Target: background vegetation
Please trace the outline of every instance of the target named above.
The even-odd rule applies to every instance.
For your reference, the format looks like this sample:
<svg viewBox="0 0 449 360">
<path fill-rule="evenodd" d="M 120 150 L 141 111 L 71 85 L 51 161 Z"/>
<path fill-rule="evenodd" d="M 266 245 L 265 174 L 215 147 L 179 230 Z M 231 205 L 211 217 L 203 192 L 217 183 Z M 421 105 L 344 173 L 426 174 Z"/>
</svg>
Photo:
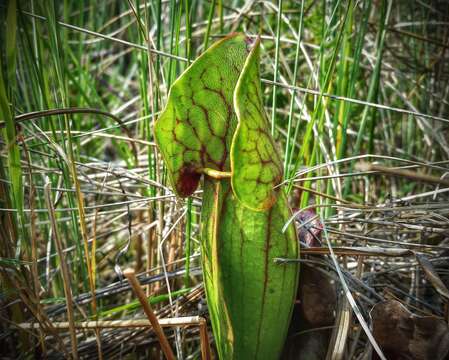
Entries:
<svg viewBox="0 0 449 360">
<path fill-rule="evenodd" d="M 79 356 L 114 358 L 125 356 L 159 356 L 157 343 L 151 331 L 131 328 L 84 331 L 55 331 L 53 324 L 72 317 L 79 322 L 91 319 L 130 320 L 144 316 L 127 282 L 122 280 L 121 269 L 134 267 L 160 317 L 206 314 L 199 260 L 201 190 L 186 201 L 174 197 L 153 140 L 152 125 L 166 102 L 168 89 L 180 73 L 213 42 L 231 32 L 240 31 L 262 38 L 262 80 L 266 108 L 276 140 L 284 156 L 285 187 L 294 208 L 313 208 L 325 229 L 322 235 L 321 257 L 303 258 L 334 280 L 336 294 L 329 337 L 323 350 L 342 358 L 369 358 L 374 343 L 360 325 L 363 318 L 369 324 L 369 313 L 375 304 L 386 299 L 396 299 L 418 314 L 443 318 L 449 224 L 448 182 L 449 162 L 449 14 L 446 1 L 337 0 L 315 1 L 132 0 L 124 1 L 11 1 L 1 2 L 0 153 L 0 226 L 1 316 L 0 352 L 11 357 L 57 357 L 72 352 L 75 339 Z M 179 358 L 198 358 L 200 349 L 197 327 L 166 331 Z M 38 330 L 18 331 L 17 323 L 38 322 Z M 298 330 L 293 324 L 291 342 L 299 347 Z M 347 298 L 345 286 L 351 291 L 358 307 Z M 444 278 L 439 286 L 428 277 Z M 312 219 L 318 234 L 322 224 Z M 426 258 L 423 266 L 413 254 Z M 335 253 L 329 251 L 328 244 L 338 248 Z"/>
</svg>

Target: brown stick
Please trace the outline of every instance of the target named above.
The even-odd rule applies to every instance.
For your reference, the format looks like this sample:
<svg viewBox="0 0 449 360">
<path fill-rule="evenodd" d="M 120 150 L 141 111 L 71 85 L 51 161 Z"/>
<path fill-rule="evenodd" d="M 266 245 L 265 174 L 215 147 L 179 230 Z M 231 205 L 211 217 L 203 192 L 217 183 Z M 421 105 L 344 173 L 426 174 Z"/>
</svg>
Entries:
<svg viewBox="0 0 449 360">
<path fill-rule="evenodd" d="M 129 268 L 124 271 L 125 278 L 127 278 L 134 292 L 141 304 L 150 322 L 153 327 L 155 333 L 158 338 L 159 342 L 167 360 L 175 360 L 175 357 L 168 341 L 160 325 L 158 320 L 153 311 L 137 278 L 133 269 Z"/>
<path fill-rule="evenodd" d="M 201 317 L 199 322 L 200 338 L 201 349 L 202 359 L 205 360 L 209 360 L 212 358 L 211 355 L 210 343 L 209 342 L 207 330 L 207 324 L 205 319 Z"/>
<path fill-rule="evenodd" d="M 360 163 L 356 165 L 357 169 L 361 171 L 374 171 L 394 176 L 403 177 L 409 178 L 413 180 L 442 185 L 449 186 L 449 180 L 430 175 L 418 173 L 418 172 L 408 170 L 391 168 L 375 164 L 365 163 Z"/>
<path fill-rule="evenodd" d="M 95 329 L 118 328 L 145 328 L 152 327 L 152 323 L 150 323 L 148 319 L 133 319 L 129 320 L 98 320 L 78 322 L 73 323 L 76 329 Z M 198 316 L 191 316 L 187 317 L 157 319 L 161 327 L 177 327 L 196 326 L 202 324 L 200 323 L 206 320 Z M 39 323 L 28 322 L 26 323 L 19 323 L 18 326 L 24 329 L 36 329 L 40 327 Z M 52 325 L 55 330 L 64 330 L 68 328 L 70 324 L 67 322 L 53 322 Z"/>
</svg>

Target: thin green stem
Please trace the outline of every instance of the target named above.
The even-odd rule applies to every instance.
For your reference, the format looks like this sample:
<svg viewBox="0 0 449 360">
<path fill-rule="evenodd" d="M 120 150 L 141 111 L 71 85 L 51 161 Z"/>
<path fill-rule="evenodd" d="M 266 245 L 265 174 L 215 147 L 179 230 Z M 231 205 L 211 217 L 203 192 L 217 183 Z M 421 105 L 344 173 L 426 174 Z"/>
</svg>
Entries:
<svg viewBox="0 0 449 360">
<path fill-rule="evenodd" d="M 278 81 L 279 65 L 279 55 L 280 41 L 282 22 L 281 23 L 282 15 L 282 4 L 283 0 L 278 0 L 278 8 L 276 26 L 275 52 L 275 56 L 274 71 L 273 80 L 275 83 Z M 275 85 L 273 86 L 272 105 L 271 128 L 271 133 L 274 137 L 275 129 L 276 118 L 277 102 L 277 86 Z"/>
</svg>

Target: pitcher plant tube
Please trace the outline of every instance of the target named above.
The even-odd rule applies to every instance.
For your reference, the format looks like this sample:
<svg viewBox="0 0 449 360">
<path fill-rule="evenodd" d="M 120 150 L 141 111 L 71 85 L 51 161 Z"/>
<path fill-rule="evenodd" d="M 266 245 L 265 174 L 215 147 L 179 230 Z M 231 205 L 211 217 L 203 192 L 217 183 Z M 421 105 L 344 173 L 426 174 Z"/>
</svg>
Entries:
<svg viewBox="0 0 449 360">
<path fill-rule="evenodd" d="M 298 265 L 277 265 L 274 258 L 297 258 L 299 250 L 294 225 L 289 226 L 285 232 L 281 231 L 291 213 L 284 192 L 277 185 L 281 182 L 283 165 L 270 131 L 270 126 L 263 106 L 259 67 L 260 57 L 260 39 L 252 39 L 242 34 L 231 34 L 213 45 L 192 63 L 170 88 L 167 105 L 155 125 L 155 137 L 166 165 L 171 183 L 177 195 L 183 197 L 191 195 L 197 188 L 203 176 L 202 233 L 202 262 L 207 301 L 217 348 L 220 359 L 276 359 L 280 356 L 290 321 L 298 280 Z"/>
</svg>

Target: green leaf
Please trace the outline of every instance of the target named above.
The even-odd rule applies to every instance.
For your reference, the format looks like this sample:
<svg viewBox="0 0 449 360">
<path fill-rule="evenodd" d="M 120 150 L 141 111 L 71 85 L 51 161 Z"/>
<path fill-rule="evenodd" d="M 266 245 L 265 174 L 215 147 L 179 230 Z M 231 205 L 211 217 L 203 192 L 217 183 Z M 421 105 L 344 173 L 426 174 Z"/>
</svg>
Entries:
<svg viewBox="0 0 449 360">
<path fill-rule="evenodd" d="M 7 145 L 8 153 L 8 159 L 9 175 L 12 186 L 13 202 L 14 206 L 19 212 L 20 216 L 19 218 L 23 217 L 23 200 L 22 177 L 22 173 L 20 161 L 20 150 L 16 140 L 16 130 L 14 120 L 14 115 L 11 104 L 14 91 L 16 64 L 16 5 L 15 1 L 10 1 L 8 5 L 8 9 L 6 26 L 8 30 L 6 40 L 6 56 L 7 63 L 6 80 L 0 70 L 0 116 L 5 122 L 5 128 L 3 132 L 3 136 Z M 0 58 L 0 69 L 3 68 Z"/>
<path fill-rule="evenodd" d="M 299 249 L 294 226 L 291 225 L 282 233 L 283 226 L 291 215 L 284 193 L 280 192 L 279 197 L 272 207 L 264 211 L 252 211 L 235 198 L 228 179 L 217 180 L 206 178 L 204 182 L 202 213 L 202 262 L 208 306 L 217 347 L 221 359 L 279 359 L 287 333 L 298 280 L 298 266 L 282 266 L 275 263 L 276 258 L 297 258 Z"/>
<path fill-rule="evenodd" d="M 232 188 L 237 198 L 245 205 L 254 210 L 264 210 L 270 208 L 276 200 L 277 192 L 275 188 L 282 180 L 282 162 L 270 133 L 270 126 L 263 107 L 259 66 L 260 40 L 258 39 L 247 59 L 236 86 L 234 94 L 234 104 L 238 119 L 238 126 L 235 133 L 231 148 Z"/>
<path fill-rule="evenodd" d="M 260 40 L 254 43 L 243 35 L 236 34 L 228 37 L 216 43 L 193 63 L 172 86 L 166 107 L 155 127 L 156 139 L 168 169 L 171 180 L 177 194 L 183 197 L 191 195 L 197 188 L 204 168 L 225 172 L 231 169 L 233 190 L 240 201 L 246 206 L 254 210 L 263 210 L 272 206 L 276 199 L 275 186 L 279 184 L 282 178 L 282 169 L 281 160 L 269 131 L 269 124 L 262 104 L 259 68 Z"/>
<path fill-rule="evenodd" d="M 170 89 L 168 102 L 164 111 L 156 123 L 155 128 L 156 141 L 165 161 L 172 183 L 177 194 L 183 197 L 191 195 L 198 186 L 203 168 L 208 168 L 220 171 L 230 171 L 229 152 L 233 133 L 237 124 L 237 120 L 233 108 L 233 92 L 248 53 L 248 45 L 244 35 L 234 34 L 214 44 L 203 54 L 178 78 Z"/>
<path fill-rule="evenodd" d="M 7 20 L 6 24 L 7 28 L 6 45 L 7 76 L 8 86 L 12 89 L 15 85 L 15 81 L 16 73 L 15 75 L 16 65 L 16 52 L 17 46 L 16 41 L 17 15 L 16 0 L 9 0 L 8 5 Z"/>
<path fill-rule="evenodd" d="M 138 299 L 127 304 L 117 306 L 101 312 L 98 315 L 99 318 L 103 318 L 115 314 L 119 312 L 135 310 L 141 307 L 141 303 Z M 171 297 L 174 299 L 185 294 L 190 292 L 193 288 L 185 288 L 173 292 L 169 295 L 170 294 L 163 294 L 155 296 L 147 297 L 148 302 L 152 305 L 157 304 L 161 302 L 168 301 L 171 295 Z"/>
</svg>

